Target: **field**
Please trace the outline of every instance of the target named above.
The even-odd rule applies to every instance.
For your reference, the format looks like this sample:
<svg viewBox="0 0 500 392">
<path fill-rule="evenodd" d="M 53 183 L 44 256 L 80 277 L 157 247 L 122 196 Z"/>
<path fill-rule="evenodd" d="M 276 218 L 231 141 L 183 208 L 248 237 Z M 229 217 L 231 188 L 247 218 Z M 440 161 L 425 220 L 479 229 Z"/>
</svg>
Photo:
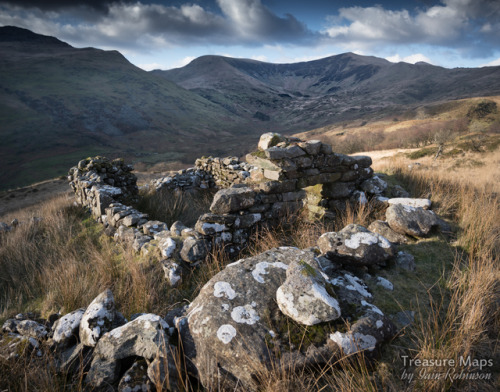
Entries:
<svg viewBox="0 0 500 392">
<path fill-rule="evenodd" d="M 466 129 L 451 133 L 445 140 L 432 138 L 410 149 L 359 152 L 373 157 L 373 168 L 391 184 L 400 184 L 415 197 L 426 197 L 433 201 L 434 210 L 451 225 L 451 234 L 434 233 L 430 238 L 409 242 L 399 248 L 414 255 L 417 263 L 417 274 L 381 271 L 381 275 L 394 282 L 395 292 L 388 292 L 375 285 L 369 288 L 377 295 L 375 305 L 389 313 L 410 310 L 415 311 L 415 321 L 384 348 L 376 360 L 365 360 L 363 356 L 352 356 L 317 369 L 298 369 L 292 371 L 278 363 L 271 369 L 263 370 L 260 380 L 262 391 L 431 391 L 462 390 L 495 391 L 499 388 L 500 354 L 498 343 L 500 331 L 500 159 L 499 136 L 496 130 L 497 113 L 488 112 L 486 116 L 469 118 Z M 0 236 L 0 270 L 4 271 L 0 283 L 0 323 L 19 312 L 34 311 L 45 317 L 55 312 L 65 313 L 86 305 L 105 288 L 112 288 L 119 310 L 127 317 L 136 312 L 152 312 L 163 315 L 169 310 L 193 300 L 203 285 L 230 261 L 221 253 L 212 254 L 201 268 L 194 270 L 179 288 L 171 289 L 164 284 L 162 267 L 153 259 L 140 259 L 129 249 L 114 242 L 104 235 L 101 226 L 96 223 L 65 194 L 35 205 L 4 214 L 0 220 L 7 222 L 15 218 L 26 223 L 11 233 Z M 376 217 L 377 211 L 369 206 L 349 210 L 333 222 L 309 222 L 305 215 L 291 217 L 274 229 L 260 231 L 243 255 L 254 255 L 276 246 L 290 245 L 302 248 L 313 246 L 321 233 L 340 229 L 349 223 L 367 224 Z M 83 390 L 82 380 L 57 375 L 49 359 L 32 356 L 13 362 L 0 361 L 0 390 L 25 391 L 52 391 Z M 197 205 L 200 211 L 206 209 L 210 201 L 186 195 L 169 196 L 163 199 L 143 198 L 143 208 L 150 209 L 161 204 L 162 219 L 171 224 Z M 412 123 L 384 127 L 384 134 L 395 134 L 418 125 L 417 120 L 407 120 Z M 403 358 L 435 359 L 427 367 L 405 366 Z M 446 108 L 446 113 L 470 113 L 471 102 L 465 107 L 460 103 Z M 464 359 L 474 361 L 491 361 L 491 365 L 482 369 L 462 363 Z M 199 390 L 200 386 L 184 378 L 184 390 Z M 450 368 L 441 362 L 452 360 L 461 365 L 452 368 L 455 376 L 446 374 Z M 459 378 L 459 373 L 480 375 L 480 379 Z M 362 137 L 360 129 L 349 128 L 349 133 Z M 299 331 L 306 336 L 311 330 L 303 327 Z M 43 217 L 39 222 L 31 220 L 32 216 Z M 219 390 L 216 384 L 206 390 Z M 451 120 L 443 114 L 442 122 Z M 484 124 L 480 131 L 478 123 Z"/>
</svg>

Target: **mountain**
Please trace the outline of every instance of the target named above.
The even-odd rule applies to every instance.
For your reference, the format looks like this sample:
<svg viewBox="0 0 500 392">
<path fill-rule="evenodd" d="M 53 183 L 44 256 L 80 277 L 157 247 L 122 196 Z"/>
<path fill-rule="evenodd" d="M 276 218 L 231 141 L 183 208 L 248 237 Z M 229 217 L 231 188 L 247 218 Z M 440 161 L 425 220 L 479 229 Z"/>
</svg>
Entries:
<svg viewBox="0 0 500 392">
<path fill-rule="evenodd" d="M 222 107 L 169 81 L 142 70 L 131 64 L 118 51 L 106 51 L 90 48 L 77 49 L 55 38 L 41 35 L 15 27 L 0 27 L 0 34 L 0 151 L 0 189 L 18 186 L 62 174 L 78 160 L 89 155 L 102 154 L 154 161 L 161 160 L 185 160 L 190 162 L 199 154 L 209 151 L 215 140 L 225 144 L 235 143 L 233 136 L 243 129 L 239 118 Z"/>
<path fill-rule="evenodd" d="M 500 67 L 487 67 L 475 69 L 448 69 L 421 62 L 416 64 L 394 63 L 378 58 L 346 53 L 314 61 L 289 64 L 272 64 L 246 59 L 239 59 L 216 56 L 204 56 L 194 60 L 185 67 L 166 71 L 157 70 L 152 72 L 184 87 L 244 118 L 266 120 L 273 129 L 291 131 L 312 129 L 340 121 L 366 117 L 380 116 L 413 106 L 437 101 L 498 94 L 500 90 Z"/>
<path fill-rule="evenodd" d="M 112 157 L 120 156 L 149 164 L 176 161 L 191 163 L 200 155 L 239 155 L 256 142 L 261 132 L 274 131 L 293 133 L 360 118 L 373 119 L 396 115 L 413 107 L 439 101 L 478 96 L 500 95 L 500 66 L 475 69 L 447 69 L 423 63 L 413 65 L 402 63 L 394 64 L 380 58 L 361 56 L 349 53 L 314 61 L 291 64 L 276 64 L 217 56 L 202 56 L 184 67 L 167 71 L 146 72 L 129 63 L 119 52 L 87 48 L 75 48 L 57 39 L 12 26 L 0 27 L 0 166 L 0 190 L 23 185 L 64 174 L 70 166 L 85 156 L 100 154 Z"/>
</svg>

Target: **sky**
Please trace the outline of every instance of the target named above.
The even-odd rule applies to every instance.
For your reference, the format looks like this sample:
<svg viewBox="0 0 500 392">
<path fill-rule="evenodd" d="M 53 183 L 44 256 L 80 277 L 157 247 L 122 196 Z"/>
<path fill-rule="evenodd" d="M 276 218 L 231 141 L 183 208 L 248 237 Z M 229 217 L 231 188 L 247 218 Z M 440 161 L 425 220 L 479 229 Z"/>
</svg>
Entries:
<svg viewBox="0 0 500 392">
<path fill-rule="evenodd" d="M 0 26 L 12 25 L 29 29 L 40 34 L 51 35 L 76 47 L 93 47 L 109 50 L 118 50 L 132 63 L 146 70 L 178 68 L 203 55 L 219 55 L 252 59 L 275 63 L 289 63 L 312 60 L 347 52 L 380 57 L 393 62 L 404 61 L 410 63 L 421 61 L 449 68 L 500 65 L 500 0 L 381 0 L 377 1 L 355 0 L 152 0 L 0 0 Z"/>
</svg>

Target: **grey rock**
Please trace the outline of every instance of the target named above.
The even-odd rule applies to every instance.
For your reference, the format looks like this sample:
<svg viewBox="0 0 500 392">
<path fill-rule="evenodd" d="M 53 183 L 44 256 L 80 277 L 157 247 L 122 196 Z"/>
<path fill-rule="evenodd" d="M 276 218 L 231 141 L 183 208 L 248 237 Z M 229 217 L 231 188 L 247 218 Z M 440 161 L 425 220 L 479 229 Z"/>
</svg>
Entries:
<svg viewBox="0 0 500 392">
<path fill-rule="evenodd" d="M 406 252 L 400 251 L 399 251 L 396 256 L 396 265 L 403 269 L 410 271 L 414 271 L 416 270 L 416 266 L 414 256 Z"/>
<path fill-rule="evenodd" d="M 381 235 L 387 239 L 391 242 L 395 244 L 407 243 L 409 239 L 405 236 L 392 230 L 387 222 L 379 220 L 377 220 L 368 225 L 368 229 L 373 232 Z"/>
<path fill-rule="evenodd" d="M 95 347 L 99 338 L 112 328 L 116 313 L 114 299 L 111 290 L 107 289 L 96 297 L 87 308 L 81 319 L 79 332 L 80 340 L 85 346 Z"/>
<path fill-rule="evenodd" d="M 276 293 L 277 304 L 282 312 L 296 321 L 305 325 L 311 325 L 334 320 L 340 317 L 341 311 L 332 285 L 322 276 L 319 266 L 315 260 L 310 264 L 302 260 L 298 261 L 294 260 L 288 267 L 286 274 L 286 280 L 278 289 Z"/>
<path fill-rule="evenodd" d="M 79 373 L 85 369 L 89 366 L 92 360 L 93 349 L 80 343 L 80 344 L 72 346 L 66 349 L 59 354 L 56 358 L 56 366 L 59 372 L 68 373 Z"/>
<path fill-rule="evenodd" d="M 399 329 L 401 329 L 405 328 L 409 326 L 414 322 L 415 318 L 415 311 L 405 310 L 390 316 L 392 321 L 394 322 Z"/>
<path fill-rule="evenodd" d="M 269 317 L 283 317 L 276 303 L 276 291 L 285 279 L 287 266 L 294 260 L 314 261 L 315 253 L 308 251 L 303 251 L 293 248 L 280 248 L 265 252 L 261 255 L 237 261 L 229 265 L 206 283 L 195 300 L 190 305 L 185 316 L 177 320 L 176 324 L 181 334 L 183 347 L 190 363 L 194 364 L 193 371 L 197 371 L 203 385 L 207 386 L 213 378 L 220 374 L 232 375 L 235 380 L 239 379 L 239 385 L 249 389 L 256 389 L 255 376 L 257 371 L 252 364 L 261 363 L 265 366 L 269 366 L 271 353 L 266 344 L 266 336 L 270 336 L 271 327 Z M 235 361 L 235 358 L 245 358 L 245 361 Z"/>
<path fill-rule="evenodd" d="M 152 314 L 145 314 L 138 317 L 132 321 L 103 335 L 96 345 L 94 353 L 94 358 L 87 376 L 87 383 L 96 388 L 102 388 L 106 385 L 112 384 L 117 381 L 121 366 L 120 360 L 130 357 L 140 357 L 151 360 L 159 356 L 164 355 L 165 349 L 168 345 L 168 336 L 165 331 L 169 328 L 168 324 L 159 316 Z"/>
<path fill-rule="evenodd" d="M 55 342 L 62 346 L 66 346 L 76 339 L 79 333 L 79 329 L 81 320 L 85 312 L 86 308 L 81 308 L 65 315 L 57 320 L 52 327 L 53 335 L 52 337 Z"/>
<path fill-rule="evenodd" d="M 364 181 L 361 185 L 361 189 L 367 193 L 374 195 L 379 195 L 383 193 L 383 192 L 387 187 L 387 183 L 378 177 L 379 176 L 374 175 L 373 177 Z"/>
<path fill-rule="evenodd" d="M 32 320 L 22 320 L 17 323 L 17 331 L 20 335 L 34 338 L 39 340 L 47 337 L 48 331 L 46 326 Z"/>
<path fill-rule="evenodd" d="M 202 239 L 196 239 L 192 237 L 188 237 L 184 242 L 180 253 L 181 259 L 187 262 L 191 263 L 202 260 L 205 258 L 208 252 L 208 245 L 206 241 Z"/>
<path fill-rule="evenodd" d="M 329 183 L 323 185 L 322 195 L 325 197 L 335 199 L 342 199 L 350 197 L 351 193 L 355 190 L 355 184 L 350 182 L 337 182 L 333 183 Z"/>
<path fill-rule="evenodd" d="M 255 204 L 255 192 L 251 188 L 246 187 L 242 188 L 234 188 L 224 189 L 217 192 L 210 208 L 210 211 L 216 214 L 225 214 L 251 207 Z"/>
<path fill-rule="evenodd" d="M 431 200 L 427 199 L 420 198 L 409 198 L 399 197 L 397 198 L 393 198 L 388 200 L 389 205 L 399 204 L 413 207 L 417 208 L 419 207 L 425 210 L 426 210 L 430 209 L 431 205 Z"/>
<path fill-rule="evenodd" d="M 322 144 L 321 141 L 317 140 L 309 140 L 302 143 L 299 143 L 299 145 L 307 154 L 312 155 L 316 155 L 320 153 Z"/>
<path fill-rule="evenodd" d="M 352 327 L 350 331 L 343 333 L 338 331 L 330 335 L 330 339 L 334 341 L 341 349 L 344 354 L 348 355 L 363 351 L 369 354 L 375 350 L 381 343 L 392 338 L 397 333 L 396 328 L 392 322 L 387 317 L 376 314 L 372 314 L 358 320 Z"/>
<path fill-rule="evenodd" d="M 403 188 L 399 185 L 396 185 L 392 187 L 390 192 L 390 196 L 394 198 L 406 198 L 410 197 L 410 194 Z"/>
<path fill-rule="evenodd" d="M 297 145 L 292 145 L 284 148 L 280 147 L 271 147 L 265 150 L 266 158 L 274 160 L 278 160 L 287 158 L 291 158 L 291 159 L 299 157 L 307 153 Z"/>
<path fill-rule="evenodd" d="M 325 233 L 318 239 L 318 245 L 322 253 L 332 260 L 343 264 L 360 265 L 382 265 L 394 255 L 394 250 L 393 246 L 387 239 L 380 235 L 372 232 L 360 225 L 354 224 L 350 224 L 340 231 Z"/>
<path fill-rule="evenodd" d="M 155 236 L 154 235 L 163 231 L 168 231 L 168 227 L 166 223 L 160 221 L 154 220 L 156 221 L 147 221 L 144 225 L 143 223 L 142 227 L 144 234 L 151 236 Z"/>
<path fill-rule="evenodd" d="M 183 230 L 187 228 L 182 222 L 178 221 L 175 221 L 171 226 L 170 231 L 174 234 L 178 236 L 180 236 Z"/>
<path fill-rule="evenodd" d="M 426 236 L 434 226 L 438 225 L 438 220 L 436 214 L 431 211 L 400 204 L 394 204 L 389 206 L 386 212 L 386 219 L 390 227 L 395 231 L 399 233 L 419 237 Z"/>
<path fill-rule="evenodd" d="M 266 150 L 286 140 L 284 137 L 277 133 L 272 132 L 268 132 L 261 135 L 261 136 L 258 143 L 258 149 L 261 150 Z"/>
<path fill-rule="evenodd" d="M 175 287 L 179 286 L 182 282 L 183 270 L 179 262 L 169 259 L 165 259 L 160 261 L 165 274 L 165 277 L 170 286 L 175 288 Z"/>
</svg>

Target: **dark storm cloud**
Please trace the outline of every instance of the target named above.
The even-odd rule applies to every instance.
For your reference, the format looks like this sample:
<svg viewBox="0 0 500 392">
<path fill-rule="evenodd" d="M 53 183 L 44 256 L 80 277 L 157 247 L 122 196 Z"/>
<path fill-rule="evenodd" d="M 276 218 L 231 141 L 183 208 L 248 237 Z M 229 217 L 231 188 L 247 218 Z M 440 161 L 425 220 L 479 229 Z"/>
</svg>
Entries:
<svg viewBox="0 0 500 392">
<path fill-rule="evenodd" d="M 108 6 L 112 3 L 116 2 L 116 0 L 8 0 L 0 2 L 3 3 L 23 7 L 35 7 L 42 10 L 58 10 L 68 8 L 73 8 L 81 6 L 92 8 L 96 10 L 107 10 Z M 133 0 L 125 0 L 124 3 L 129 3 Z"/>
</svg>

